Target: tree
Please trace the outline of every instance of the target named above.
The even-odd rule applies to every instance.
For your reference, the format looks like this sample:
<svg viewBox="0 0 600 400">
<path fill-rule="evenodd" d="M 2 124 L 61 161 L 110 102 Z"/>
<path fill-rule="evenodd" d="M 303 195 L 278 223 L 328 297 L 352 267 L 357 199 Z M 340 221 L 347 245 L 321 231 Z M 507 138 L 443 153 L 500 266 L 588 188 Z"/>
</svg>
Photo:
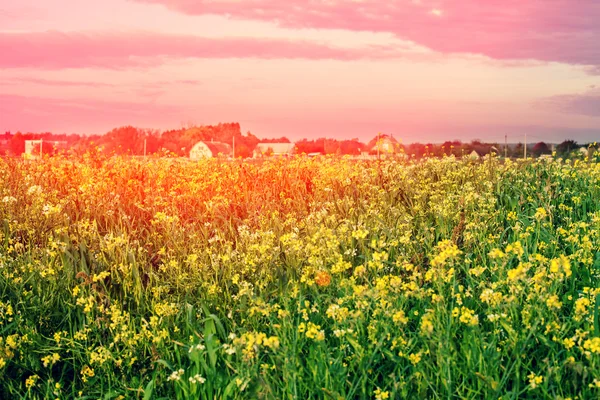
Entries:
<svg viewBox="0 0 600 400">
<path fill-rule="evenodd" d="M 521 157 L 522 159 L 524 152 L 524 148 L 523 143 L 519 143 L 513 148 L 512 152 L 512 156 L 517 158 Z"/>
<path fill-rule="evenodd" d="M 457 157 L 462 155 L 463 146 L 462 142 L 458 140 L 453 140 L 455 141 L 447 141 L 443 143 L 440 149 L 441 154 L 452 155 L 457 156 Z"/>
<path fill-rule="evenodd" d="M 247 158 L 252 157 L 253 153 L 246 144 L 242 143 L 238 144 L 238 142 L 236 142 L 235 151 L 235 157 L 237 158 L 241 157 L 242 158 Z"/>
<path fill-rule="evenodd" d="M 567 156 L 574 150 L 578 149 L 579 147 L 576 141 L 572 140 L 568 139 L 570 140 L 566 140 L 559 144 L 556 148 L 557 155 L 561 157 Z"/>
<path fill-rule="evenodd" d="M 296 148 L 296 152 L 299 154 L 306 153 L 304 154 L 318 153 L 325 154 L 325 139 L 321 138 L 320 139 L 314 140 L 303 139 L 295 143 Z"/>
<path fill-rule="evenodd" d="M 145 134 L 142 130 L 132 126 L 123 126 L 112 130 L 102 137 L 99 145 L 104 145 L 105 152 L 109 153 L 124 154 L 131 154 L 138 155 L 143 154 L 143 146 Z"/>
<path fill-rule="evenodd" d="M 325 155 L 326 154 L 339 154 L 341 153 L 340 144 L 337 140 L 333 139 L 326 139 L 324 142 L 324 146 L 323 146 Z"/>
<path fill-rule="evenodd" d="M 288 138 L 284 136 L 285 137 L 277 138 L 271 138 L 261 139 L 260 142 L 263 143 L 291 143 L 289 139 Z"/>
<path fill-rule="evenodd" d="M 341 154 L 346 155 L 360 155 L 361 151 L 367 146 L 359 142 L 357 138 L 352 140 L 345 140 L 340 143 L 340 146 Z"/>
<path fill-rule="evenodd" d="M 411 143 L 406 150 L 407 155 L 417 157 L 415 158 L 420 158 L 424 156 L 427 152 L 426 145 L 419 143 Z"/>
<path fill-rule="evenodd" d="M 24 135 L 20 132 L 18 132 L 12 136 L 10 144 L 10 149 L 13 155 L 20 155 L 25 152 L 25 139 Z"/>
<path fill-rule="evenodd" d="M 548 145 L 544 142 L 537 142 L 532 149 L 532 152 L 534 156 L 538 157 L 545 154 L 551 154 L 551 150 Z"/>
</svg>

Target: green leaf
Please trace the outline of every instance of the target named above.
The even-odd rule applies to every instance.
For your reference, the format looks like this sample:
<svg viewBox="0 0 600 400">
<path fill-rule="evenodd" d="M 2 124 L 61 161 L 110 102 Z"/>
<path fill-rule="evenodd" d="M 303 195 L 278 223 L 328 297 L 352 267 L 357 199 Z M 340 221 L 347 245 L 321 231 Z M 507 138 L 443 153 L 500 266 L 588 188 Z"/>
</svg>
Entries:
<svg viewBox="0 0 600 400">
<path fill-rule="evenodd" d="M 106 393 L 104 397 L 104 400 L 107 400 L 115 398 L 120 394 L 118 391 L 111 391 L 107 393 Z"/>
<path fill-rule="evenodd" d="M 594 311 L 594 328 L 595 336 L 598 337 L 600 336 L 600 293 L 596 295 Z"/>
<path fill-rule="evenodd" d="M 155 380 L 153 378 L 146 386 L 144 390 L 144 395 L 143 400 L 150 400 L 152 396 L 155 384 Z"/>
<path fill-rule="evenodd" d="M 231 381 L 224 390 L 222 399 L 225 400 L 231 395 L 232 395 L 235 388 L 237 386 L 236 381 L 237 380 L 233 379 Z"/>
</svg>

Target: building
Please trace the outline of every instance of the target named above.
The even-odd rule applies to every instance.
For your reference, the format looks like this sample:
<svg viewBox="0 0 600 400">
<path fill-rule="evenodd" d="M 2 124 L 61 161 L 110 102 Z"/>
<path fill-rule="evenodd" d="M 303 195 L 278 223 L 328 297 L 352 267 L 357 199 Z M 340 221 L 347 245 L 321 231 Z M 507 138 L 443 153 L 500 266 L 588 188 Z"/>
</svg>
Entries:
<svg viewBox="0 0 600 400">
<path fill-rule="evenodd" d="M 200 141 L 194 145 L 190 151 L 190 160 L 197 160 L 205 158 L 212 158 L 220 156 L 223 157 L 232 157 L 232 150 L 230 145 L 225 143 L 219 142 L 214 142 Z"/>
<path fill-rule="evenodd" d="M 293 143 L 258 143 L 254 151 L 253 157 L 256 158 L 267 156 L 289 156 L 293 155 L 295 144 Z"/>
<path fill-rule="evenodd" d="M 471 150 L 473 151 L 467 156 L 469 159 L 476 160 L 480 158 L 481 157 L 479 153 L 475 150 Z"/>
<path fill-rule="evenodd" d="M 392 136 L 385 134 L 380 134 L 375 137 L 368 143 L 367 147 L 370 154 L 386 154 L 395 153 L 399 151 L 400 145 L 398 141 Z"/>
<path fill-rule="evenodd" d="M 31 158 L 39 156 L 41 150 L 43 149 L 43 154 L 51 153 L 60 150 L 65 150 L 68 146 L 66 141 L 56 141 L 39 139 L 37 140 L 25 140 L 24 143 L 25 147 L 24 151 L 25 157 Z"/>
</svg>

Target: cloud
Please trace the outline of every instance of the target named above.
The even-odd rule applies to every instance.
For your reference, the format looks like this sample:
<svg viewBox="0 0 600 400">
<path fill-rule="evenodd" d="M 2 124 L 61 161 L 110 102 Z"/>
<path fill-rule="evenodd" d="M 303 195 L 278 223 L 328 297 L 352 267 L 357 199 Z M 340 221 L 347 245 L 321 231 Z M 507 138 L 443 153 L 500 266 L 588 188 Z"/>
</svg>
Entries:
<svg viewBox="0 0 600 400">
<path fill-rule="evenodd" d="M 371 46 L 357 49 L 334 47 L 308 41 L 256 38 L 208 38 L 189 35 L 173 35 L 146 33 L 85 33 L 49 31 L 37 33 L 0 33 L 0 68 L 36 67 L 49 69 L 95 67 L 118 69 L 127 67 L 148 66 L 160 64 L 167 58 L 251 58 L 274 59 L 327 59 L 348 60 L 399 57 L 403 50 L 384 46 Z"/>
<path fill-rule="evenodd" d="M 580 94 L 562 95 L 553 96 L 546 98 L 540 100 L 534 104 L 534 107 L 565 113 L 582 115 L 594 117 L 600 117 L 600 89 L 592 86 L 591 89 L 586 92 Z"/>
<path fill-rule="evenodd" d="M 598 66 L 589 66 L 585 68 L 585 70 L 588 74 L 593 75 L 599 75 L 600 77 L 600 65 L 596 65 Z"/>
<path fill-rule="evenodd" d="M 497 59 L 532 59 L 541 61 L 600 66 L 600 47 L 598 43 L 600 36 L 600 2 L 593 0 L 393 0 L 386 1 L 374 0 L 250 0 L 241 2 L 236 0 L 135 0 L 140 2 L 160 4 L 183 13 L 195 15 L 211 14 L 224 15 L 239 19 L 270 21 L 284 27 L 303 28 L 342 29 L 356 31 L 388 32 L 443 53 L 470 53 L 481 54 Z"/>
<path fill-rule="evenodd" d="M 80 81 L 56 79 L 50 79 L 30 77 L 23 77 L 13 77 L 9 79 L 0 80 L 0 85 L 11 85 L 32 84 L 46 86 L 73 87 L 113 88 L 118 87 L 122 88 L 126 85 L 122 84 L 118 85 L 114 83 L 101 82 L 97 81 Z M 194 79 L 176 79 L 172 80 L 165 80 L 146 82 L 141 82 L 142 88 L 145 89 L 154 89 L 168 87 L 175 85 L 182 85 L 193 86 L 202 85 L 204 82 Z"/>
<path fill-rule="evenodd" d="M 0 85 L 12 85 L 31 84 L 47 86 L 72 87 L 86 87 L 99 88 L 103 87 L 110 88 L 117 86 L 114 84 L 101 82 L 91 81 L 77 81 L 57 79 L 49 79 L 29 77 L 18 77 L 5 80 L 0 80 Z"/>
<path fill-rule="evenodd" d="M 0 94 L 0 115 L 4 115 L 0 122 L 0 130 L 27 131 L 38 132 L 42 131 L 92 133 L 104 133 L 116 126 L 131 124 L 142 126 L 154 126 L 184 119 L 187 111 L 184 107 L 158 104 L 151 102 L 133 102 L 96 100 L 80 98 L 74 99 L 49 98 L 30 96 L 6 95 Z"/>
</svg>

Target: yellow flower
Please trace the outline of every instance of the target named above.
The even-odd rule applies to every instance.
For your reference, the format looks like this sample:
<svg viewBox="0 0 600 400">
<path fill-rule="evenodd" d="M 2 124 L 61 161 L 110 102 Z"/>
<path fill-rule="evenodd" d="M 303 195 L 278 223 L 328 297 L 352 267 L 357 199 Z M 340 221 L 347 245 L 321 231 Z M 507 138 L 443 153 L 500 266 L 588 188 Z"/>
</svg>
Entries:
<svg viewBox="0 0 600 400">
<path fill-rule="evenodd" d="M 36 383 L 39 378 L 39 376 L 37 375 L 31 375 L 31 376 L 27 378 L 25 383 L 26 387 L 28 390 L 32 388 Z"/>
<path fill-rule="evenodd" d="M 348 308 L 346 307 L 341 307 L 337 304 L 333 304 L 328 307 L 328 308 L 326 312 L 326 315 L 330 318 L 338 322 L 341 322 L 348 318 L 349 314 L 350 313 Z"/>
<path fill-rule="evenodd" d="M 575 346 L 575 341 L 571 338 L 566 338 L 563 340 L 563 344 L 567 350 L 568 350 Z"/>
<path fill-rule="evenodd" d="M 546 300 L 546 304 L 549 308 L 553 308 L 560 309 L 562 305 L 562 304 L 559 300 L 557 295 L 552 295 Z"/>
<path fill-rule="evenodd" d="M 524 254 L 524 250 L 520 241 L 515 241 L 515 242 L 508 245 L 507 245 L 505 250 L 506 254 L 511 254 L 511 253 L 520 257 Z"/>
<path fill-rule="evenodd" d="M 421 360 L 422 359 L 420 351 L 419 353 L 414 353 L 410 354 L 408 358 L 409 358 L 410 362 L 414 365 L 418 364 Z"/>
<path fill-rule="evenodd" d="M 586 340 L 583 345 L 584 349 L 585 349 L 593 353 L 600 354 L 600 337 L 594 337 L 594 338 Z"/>
<path fill-rule="evenodd" d="M 433 324 L 431 320 L 433 319 L 433 314 L 429 313 L 425 313 L 427 314 L 424 314 L 421 320 L 420 327 L 421 331 L 426 334 L 428 335 L 432 333 L 433 333 L 434 328 Z"/>
<path fill-rule="evenodd" d="M 263 345 L 270 348 L 271 349 L 275 350 L 276 349 L 280 346 L 280 342 L 278 337 L 276 336 L 272 336 L 263 340 Z"/>
<path fill-rule="evenodd" d="M 96 376 L 94 370 L 87 365 L 85 365 L 82 369 L 80 373 L 81 373 L 83 382 L 87 382 L 89 378 Z"/>
<path fill-rule="evenodd" d="M 563 276 L 569 277 L 572 275 L 571 264 L 569 259 L 566 256 L 562 255 L 560 257 L 555 259 L 551 260 L 550 268 L 550 272 L 558 277 L 562 280 Z"/>
<path fill-rule="evenodd" d="M 495 248 L 488 253 L 488 256 L 492 259 L 499 259 L 504 257 L 505 255 L 505 253 L 501 250 L 497 248 Z"/>
<path fill-rule="evenodd" d="M 408 323 L 408 319 L 405 314 L 404 311 L 400 310 L 401 311 L 397 311 L 392 317 L 393 322 L 396 323 L 402 324 L 404 325 Z"/>
<path fill-rule="evenodd" d="M 540 207 L 538 208 L 537 208 L 534 218 L 539 221 L 546 218 L 547 217 L 547 213 L 545 209 L 541 207 Z"/>
<path fill-rule="evenodd" d="M 537 387 L 543 382 L 543 378 L 542 376 L 538 376 L 534 373 L 533 372 L 528 375 L 528 376 L 531 389 L 535 389 Z"/>
<path fill-rule="evenodd" d="M 591 304 L 590 300 L 587 298 L 579 298 L 579 299 L 575 301 L 575 314 L 574 318 L 576 321 L 580 321 L 586 316 L 588 312 L 588 308 Z"/>
<path fill-rule="evenodd" d="M 483 290 L 480 296 L 480 300 L 481 300 L 485 303 L 492 306 L 497 306 L 501 303 L 503 298 L 502 293 L 498 292 L 496 292 L 492 289 L 487 288 Z"/>
<path fill-rule="evenodd" d="M 54 353 L 51 355 L 49 355 L 42 358 L 42 362 L 45 368 L 46 367 L 51 366 L 53 365 L 60 360 L 60 356 L 58 353 Z"/>
<path fill-rule="evenodd" d="M 390 398 L 390 393 L 387 391 L 382 391 L 381 389 L 377 388 L 374 392 L 376 400 L 385 400 Z"/>
<path fill-rule="evenodd" d="M 462 307 L 461 310 L 461 315 L 459 319 L 460 321 L 461 322 L 467 325 L 473 326 L 478 325 L 479 321 L 479 319 L 477 315 L 475 315 L 474 311 L 466 307 Z"/>
<path fill-rule="evenodd" d="M 321 330 L 321 326 L 315 324 L 311 322 L 308 322 L 305 335 L 307 338 L 312 339 L 316 341 L 322 341 L 325 339 L 325 335 L 324 330 Z"/>
<path fill-rule="evenodd" d="M 107 271 L 103 271 L 98 274 L 97 274 L 92 277 L 93 282 L 97 282 L 102 281 L 106 278 L 110 276 L 110 273 Z"/>
</svg>

